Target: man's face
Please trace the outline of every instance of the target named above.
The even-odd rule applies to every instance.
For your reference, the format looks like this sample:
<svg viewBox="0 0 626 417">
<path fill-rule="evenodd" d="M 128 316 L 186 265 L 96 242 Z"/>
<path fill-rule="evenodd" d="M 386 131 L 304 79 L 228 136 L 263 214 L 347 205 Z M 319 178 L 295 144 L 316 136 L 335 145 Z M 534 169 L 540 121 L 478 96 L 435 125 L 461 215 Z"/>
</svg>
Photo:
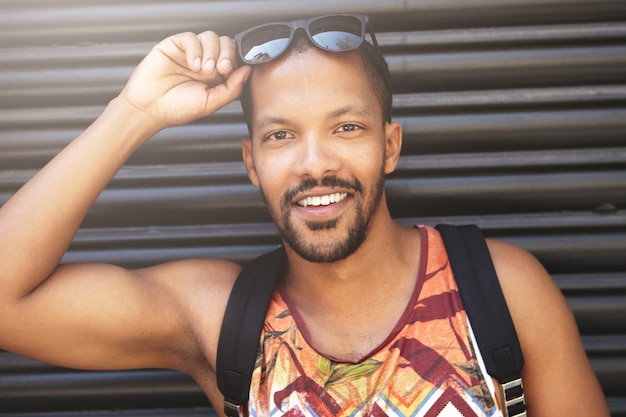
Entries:
<svg viewBox="0 0 626 417">
<path fill-rule="evenodd" d="M 254 102 L 252 121 L 253 139 L 244 142 L 244 158 L 252 182 L 260 187 L 269 210 L 285 242 L 303 258 L 313 262 L 332 262 L 343 259 L 356 251 L 364 240 L 384 198 L 384 175 L 394 170 L 397 159 L 396 144 L 388 136 L 395 131 L 392 125 L 383 123 L 381 107 L 370 88 L 360 60 L 353 53 L 329 54 L 313 48 L 304 52 L 292 54 L 284 60 L 256 67 L 252 76 L 252 95 Z"/>
</svg>

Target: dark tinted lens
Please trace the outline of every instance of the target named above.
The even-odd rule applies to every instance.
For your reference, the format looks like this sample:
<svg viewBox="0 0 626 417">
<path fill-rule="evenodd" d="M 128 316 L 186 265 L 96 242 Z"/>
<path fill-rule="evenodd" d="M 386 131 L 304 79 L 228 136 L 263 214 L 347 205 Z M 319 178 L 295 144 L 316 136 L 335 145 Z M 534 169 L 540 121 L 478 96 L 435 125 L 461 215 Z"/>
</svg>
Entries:
<svg viewBox="0 0 626 417">
<path fill-rule="evenodd" d="M 289 43 L 290 35 L 291 31 L 290 26 L 279 24 L 277 25 L 270 25 L 261 27 L 245 35 L 241 42 L 241 50 L 245 61 L 249 63 L 261 63 L 273 59 L 279 55 L 285 50 Z"/>
<path fill-rule="evenodd" d="M 347 51 L 355 49 L 362 43 L 364 32 L 363 23 L 357 18 L 353 16 L 332 16 L 319 19 L 310 24 L 309 30 L 313 39 L 319 47 L 327 50 L 338 51 Z"/>
</svg>

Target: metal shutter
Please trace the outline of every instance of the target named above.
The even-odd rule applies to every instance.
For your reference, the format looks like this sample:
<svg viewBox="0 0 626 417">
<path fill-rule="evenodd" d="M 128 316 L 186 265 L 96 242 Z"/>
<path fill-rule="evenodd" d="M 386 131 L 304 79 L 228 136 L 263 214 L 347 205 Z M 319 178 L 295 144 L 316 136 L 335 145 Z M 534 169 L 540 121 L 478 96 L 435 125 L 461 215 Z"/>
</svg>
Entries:
<svg viewBox="0 0 626 417">
<path fill-rule="evenodd" d="M 134 66 L 157 41 L 175 32 L 211 29 L 229 35 L 263 20 L 280 20 L 325 13 L 356 11 L 370 15 L 393 74 L 395 94 L 394 113 L 405 131 L 403 156 L 398 170 L 386 183 L 393 215 L 402 223 L 477 222 L 489 236 L 505 239 L 529 249 L 546 265 L 565 294 L 575 314 L 588 352 L 615 416 L 626 416 L 626 2 L 615 0 L 511 0 L 307 1 L 153 1 L 5 0 L 0 3 L 0 204 L 97 116 L 107 102 L 118 93 Z M 92 209 L 65 260 L 108 262 L 136 266 L 189 257 L 218 257 L 244 262 L 272 247 L 278 239 L 256 189 L 249 184 L 240 157 L 240 138 L 247 134 L 237 102 L 212 117 L 162 132 L 142 148 L 119 173 Z M 210 414 L 209 404 L 190 378 L 174 372 L 153 370 L 94 373 L 55 368 L 8 353 L 0 353 L 0 414 L 27 416 L 177 416 Z"/>
</svg>

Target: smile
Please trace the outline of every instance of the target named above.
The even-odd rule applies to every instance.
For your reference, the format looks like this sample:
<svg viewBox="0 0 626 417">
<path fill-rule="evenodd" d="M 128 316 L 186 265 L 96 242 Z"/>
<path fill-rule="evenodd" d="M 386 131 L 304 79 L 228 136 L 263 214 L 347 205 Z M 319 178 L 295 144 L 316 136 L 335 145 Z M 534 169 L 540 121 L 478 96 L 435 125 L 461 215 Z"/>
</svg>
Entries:
<svg viewBox="0 0 626 417">
<path fill-rule="evenodd" d="M 320 196 L 313 196 L 307 197 L 297 202 L 296 204 L 302 207 L 315 206 L 327 206 L 331 204 L 340 202 L 347 198 L 348 193 L 336 193 Z"/>
</svg>

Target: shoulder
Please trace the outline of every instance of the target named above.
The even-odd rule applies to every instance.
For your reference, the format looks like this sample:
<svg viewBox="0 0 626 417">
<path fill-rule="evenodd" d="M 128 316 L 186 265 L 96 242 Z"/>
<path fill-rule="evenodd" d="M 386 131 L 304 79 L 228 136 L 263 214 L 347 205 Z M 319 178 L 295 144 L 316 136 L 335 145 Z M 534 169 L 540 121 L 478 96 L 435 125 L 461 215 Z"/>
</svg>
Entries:
<svg viewBox="0 0 626 417">
<path fill-rule="evenodd" d="M 536 344 L 551 333 L 553 328 L 561 328 L 564 324 L 571 328 L 573 321 L 573 316 L 563 295 L 541 263 L 531 254 L 524 249 L 503 241 L 487 240 L 489 249 L 495 269 L 523 348 L 526 356 L 543 344 Z"/>
<path fill-rule="evenodd" d="M 488 239 L 487 241 L 495 269 L 512 316 L 521 338 L 531 334 L 536 334 L 564 324 L 571 325 L 573 321 L 573 316 L 563 295 L 541 263 L 531 254 L 527 251 L 510 243 Z"/>
<path fill-rule="evenodd" d="M 599 384 L 586 356 L 578 331 L 574 317 L 565 298 L 548 273 L 538 260 L 526 250 L 502 241 L 488 240 L 488 247 L 519 338 L 525 361 L 522 377 L 530 416 L 569 415 L 575 416 L 592 415 L 607 415 L 606 406 Z M 569 399 L 585 396 L 587 403 L 583 406 Z"/>
<path fill-rule="evenodd" d="M 540 262 L 531 254 L 527 251 L 515 245 L 502 241 L 487 239 L 488 246 L 492 259 L 495 268 L 507 300 L 511 297 L 517 298 L 530 295 L 541 296 L 534 293 L 543 293 L 547 291 L 546 297 L 553 297 L 561 294 L 546 270 Z M 534 300 L 526 300 L 530 303 Z"/>
</svg>

